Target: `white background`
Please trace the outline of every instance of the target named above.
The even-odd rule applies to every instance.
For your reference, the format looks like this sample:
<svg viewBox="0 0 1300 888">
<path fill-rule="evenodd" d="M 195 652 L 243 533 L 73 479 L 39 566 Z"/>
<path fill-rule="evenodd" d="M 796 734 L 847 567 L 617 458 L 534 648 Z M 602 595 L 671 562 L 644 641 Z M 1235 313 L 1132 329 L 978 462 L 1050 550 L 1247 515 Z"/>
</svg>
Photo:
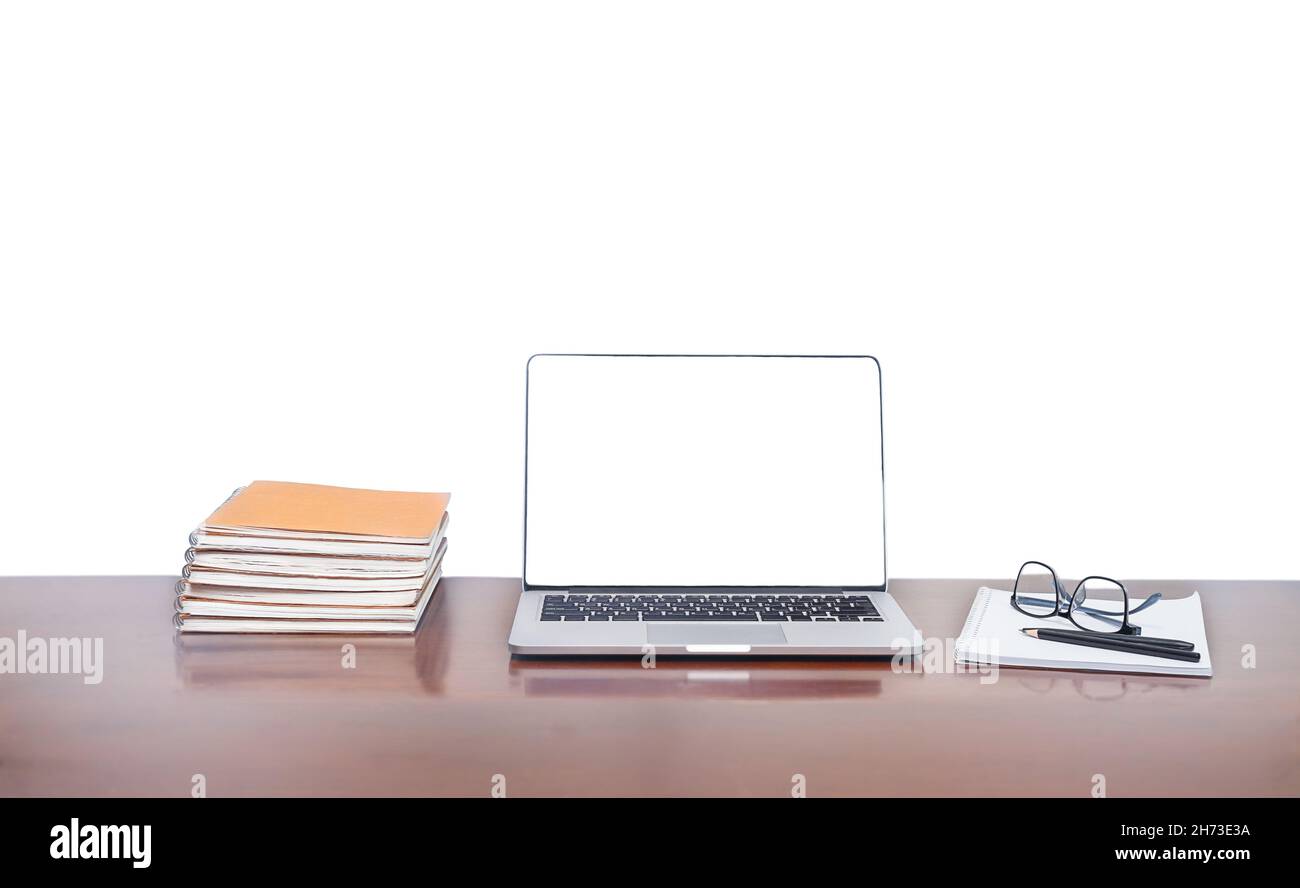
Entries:
<svg viewBox="0 0 1300 888">
<path fill-rule="evenodd" d="M 1007 576 L 1025 558 L 1123 577 L 1297 577 L 1296 302 L 1300 289 L 1300 8 L 1292 3 L 1173 2 L 651 3 L 9 2 L 0 18 L 0 573 L 175 573 L 189 532 L 234 486 L 256 478 L 453 491 L 450 573 L 517 575 L 520 563 L 524 362 L 533 351 L 872 353 L 883 363 L 891 574 Z"/>
</svg>

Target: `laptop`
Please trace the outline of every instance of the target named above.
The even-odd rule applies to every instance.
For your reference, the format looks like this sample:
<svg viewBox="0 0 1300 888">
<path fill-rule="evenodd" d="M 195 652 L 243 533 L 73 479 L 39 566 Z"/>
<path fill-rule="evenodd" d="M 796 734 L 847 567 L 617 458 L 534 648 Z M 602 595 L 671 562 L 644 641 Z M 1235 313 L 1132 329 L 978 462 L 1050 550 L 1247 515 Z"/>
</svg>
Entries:
<svg viewBox="0 0 1300 888">
<path fill-rule="evenodd" d="M 513 654 L 529 656 L 875 656 L 920 653 L 920 636 L 887 589 L 880 364 L 870 356 L 600 355 L 544 354 L 530 358 L 526 372 L 525 515 L 523 585 L 508 643 Z"/>
</svg>

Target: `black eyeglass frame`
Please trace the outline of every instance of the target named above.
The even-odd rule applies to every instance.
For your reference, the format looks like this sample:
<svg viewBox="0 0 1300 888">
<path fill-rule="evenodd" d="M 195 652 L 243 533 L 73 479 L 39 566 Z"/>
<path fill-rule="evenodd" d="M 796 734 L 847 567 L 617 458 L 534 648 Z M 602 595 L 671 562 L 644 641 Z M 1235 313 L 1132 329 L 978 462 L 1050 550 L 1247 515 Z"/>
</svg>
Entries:
<svg viewBox="0 0 1300 888">
<path fill-rule="evenodd" d="M 1080 580 L 1071 595 L 1066 597 L 1062 586 L 1055 571 L 1051 566 L 1039 561 L 1025 561 L 1019 569 L 1011 595 L 1011 605 L 1019 612 L 1026 616 L 1036 619 L 1045 619 L 1059 616 L 1064 617 L 1082 630 L 1096 634 L 1140 636 L 1142 630 L 1129 622 L 1130 608 L 1130 600 L 1128 591 L 1124 584 L 1112 578 L 1098 575 L 1090 575 Z M 1119 588 L 1123 596 L 1124 611 L 1120 626 L 1115 631 L 1103 632 L 1089 628 L 1075 619 L 1074 610 L 1083 607 L 1083 601 L 1075 602 L 1081 590 L 1086 592 L 1085 585 L 1089 580 L 1099 580 L 1112 583 Z M 1055 596 L 1054 609 L 1051 613 L 1034 613 L 1022 607 L 1018 602 L 1018 588 L 1024 570 L 1030 566 L 1037 566 L 1046 570 L 1050 575 Z"/>
</svg>

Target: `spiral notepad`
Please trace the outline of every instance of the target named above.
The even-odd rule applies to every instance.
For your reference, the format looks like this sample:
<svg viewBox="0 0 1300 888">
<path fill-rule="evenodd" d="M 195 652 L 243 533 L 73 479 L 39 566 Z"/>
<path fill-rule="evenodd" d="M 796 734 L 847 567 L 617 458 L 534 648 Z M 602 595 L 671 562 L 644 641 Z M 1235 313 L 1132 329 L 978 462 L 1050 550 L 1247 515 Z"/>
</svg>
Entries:
<svg viewBox="0 0 1300 888">
<path fill-rule="evenodd" d="M 1075 628 L 1063 619 L 1034 619 L 1015 610 L 1010 603 L 1010 592 L 983 587 L 978 590 L 962 631 L 954 647 L 954 660 L 965 665 L 992 665 L 1015 667 L 1137 673 L 1210 677 L 1212 673 L 1200 598 L 1197 592 L 1182 598 L 1166 597 L 1134 619 L 1147 636 L 1190 640 L 1201 655 L 1200 663 L 1186 663 L 1138 654 L 1052 642 L 1024 636 L 1020 629 L 1054 626 L 1067 629 Z"/>
</svg>

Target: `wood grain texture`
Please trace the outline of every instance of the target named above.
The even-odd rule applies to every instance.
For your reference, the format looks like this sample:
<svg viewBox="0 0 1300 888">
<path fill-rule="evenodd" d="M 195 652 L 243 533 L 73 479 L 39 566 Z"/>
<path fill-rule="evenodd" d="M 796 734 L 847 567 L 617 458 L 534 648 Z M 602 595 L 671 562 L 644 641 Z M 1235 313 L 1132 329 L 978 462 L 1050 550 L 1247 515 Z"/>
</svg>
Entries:
<svg viewBox="0 0 1300 888">
<path fill-rule="evenodd" d="M 896 674 L 888 662 L 660 661 L 652 671 L 633 661 L 513 661 L 505 647 L 519 580 L 480 578 L 446 579 L 416 638 L 180 637 L 171 629 L 172 577 L 0 578 L 0 636 L 98 636 L 104 639 L 104 680 L 93 686 L 72 675 L 0 675 L 0 795 L 189 795 L 192 775 L 204 774 L 209 795 L 488 795 L 494 774 L 504 775 L 509 795 L 789 795 L 793 774 L 805 775 L 809 795 L 1088 795 L 1094 774 L 1104 774 L 1109 795 L 1300 795 L 1300 582 L 1133 582 L 1133 593 L 1201 591 L 1216 675 L 1210 680 L 1004 669 L 991 685 L 976 674 Z M 951 637 L 959 631 L 976 588 L 990 580 L 898 580 L 890 588 L 926 636 Z M 1258 668 L 1242 668 L 1242 646 L 1256 647 Z M 356 645 L 356 669 L 344 669 L 341 646 Z"/>
</svg>

